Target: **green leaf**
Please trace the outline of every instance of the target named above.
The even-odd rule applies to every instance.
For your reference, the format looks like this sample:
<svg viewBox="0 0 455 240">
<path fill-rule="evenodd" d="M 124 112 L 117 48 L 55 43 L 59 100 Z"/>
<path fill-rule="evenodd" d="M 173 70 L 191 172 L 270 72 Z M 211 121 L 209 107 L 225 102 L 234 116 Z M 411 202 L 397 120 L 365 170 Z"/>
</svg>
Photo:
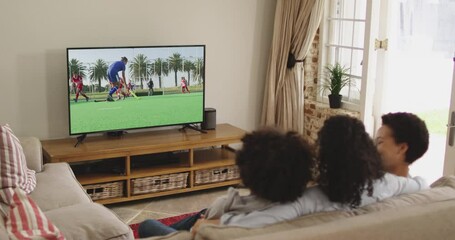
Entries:
<svg viewBox="0 0 455 240">
<path fill-rule="evenodd" d="M 346 86 L 352 85 L 351 84 L 351 79 L 349 75 L 349 68 L 342 66 L 341 66 L 338 62 L 333 65 L 329 64 L 324 67 L 324 72 L 322 78 L 322 83 L 320 87 L 320 90 L 324 92 L 327 91 L 334 95 L 339 95 L 342 89 Z"/>
</svg>

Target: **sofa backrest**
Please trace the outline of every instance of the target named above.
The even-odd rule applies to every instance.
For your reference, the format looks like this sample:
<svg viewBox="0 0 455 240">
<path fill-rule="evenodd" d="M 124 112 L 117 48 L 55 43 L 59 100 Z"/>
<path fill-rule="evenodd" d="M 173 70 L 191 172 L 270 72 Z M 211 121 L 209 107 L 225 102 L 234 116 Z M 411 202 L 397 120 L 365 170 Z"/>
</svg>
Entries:
<svg viewBox="0 0 455 240">
<path fill-rule="evenodd" d="M 331 212 L 322 212 L 309 215 L 298 218 L 290 221 L 286 221 L 279 223 L 259 228 L 247 228 L 230 226 L 208 225 L 202 226 L 198 232 L 195 237 L 196 240 L 206 240 L 210 239 L 217 240 L 222 240 L 235 239 L 247 236 L 253 236 L 273 233 L 278 232 L 285 232 L 290 230 L 303 228 L 320 224 L 332 221 L 346 218 L 354 216 L 354 213 L 349 211 L 333 211 Z"/>
<path fill-rule="evenodd" d="M 357 215 L 355 218 L 365 215 L 369 215 L 384 211 L 397 212 L 400 217 L 399 212 L 406 208 L 424 206 L 439 202 L 450 202 L 449 207 L 454 207 L 455 203 L 455 176 L 449 176 L 441 178 L 432 185 L 433 188 L 410 194 L 405 194 L 391 198 L 350 211 L 339 211 L 320 213 L 305 216 L 294 220 L 271 225 L 261 228 L 251 229 L 239 227 L 221 226 L 216 226 L 212 225 L 202 226 L 195 239 L 235 239 L 257 235 L 261 236 L 272 233 L 276 238 L 275 232 L 287 235 L 290 231 L 294 232 L 300 229 L 306 229 L 311 228 L 316 225 L 324 225 L 329 222 L 336 222 L 342 226 L 347 218 Z M 303 239 L 298 237 L 302 235 L 300 234 L 294 239 Z M 345 226 L 345 232 L 350 226 Z M 327 236 L 325 239 L 332 239 Z M 364 225 L 365 228 L 370 225 Z M 270 240 L 275 238 L 266 238 Z M 366 222 L 369 218 L 364 219 Z M 283 239 L 289 239 L 286 237 Z"/>
<path fill-rule="evenodd" d="M 43 163 L 43 156 L 41 143 L 39 139 L 35 137 L 20 137 L 19 139 L 21 143 L 25 156 L 28 168 L 37 172 L 41 172 L 42 171 Z"/>
<path fill-rule="evenodd" d="M 378 240 L 387 239 L 392 240 L 396 239 L 403 240 L 452 239 L 455 235 L 455 217 L 455 200 L 447 200 L 447 201 L 428 203 L 430 204 L 417 205 L 399 209 L 391 209 L 358 216 L 346 219 L 334 221 L 327 223 L 305 228 L 296 229 L 284 232 L 278 232 L 271 234 L 240 238 L 242 240 L 268 240 L 283 239 L 290 240 L 297 239 L 314 240 L 333 239 L 342 240 L 361 239 Z"/>
<path fill-rule="evenodd" d="M 405 194 L 395 197 L 386 199 L 380 202 L 375 203 L 367 205 L 358 209 L 352 211 L 357 215 L 367 214 L 369 213 L 387 210 L 392 209 L 400 209 L 406 207 L 417 205 L 427 204 L 435 202 L 450 200 L 455 200 L 455 189 L 451 187 L 447 186 L 440 186 L 442 187 L 437 187 L 420 191 L 415 193 L 409 194 Z"/>
</svg>

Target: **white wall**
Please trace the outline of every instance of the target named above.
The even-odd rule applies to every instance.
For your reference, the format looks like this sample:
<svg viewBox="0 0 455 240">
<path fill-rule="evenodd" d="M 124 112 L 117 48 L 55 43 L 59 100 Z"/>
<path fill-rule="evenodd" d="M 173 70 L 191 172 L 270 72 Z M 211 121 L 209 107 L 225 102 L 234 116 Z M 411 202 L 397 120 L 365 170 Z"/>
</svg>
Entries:
<svg viewBox="0 0 455 240">
<path fill-rule="evenodd" d="M 130 46 L 186 44 L 206 44 L 206 106 L 217 108 L 217 123 L 227 122 L 250 131 L 258 126 L 262 102 L 265 75 L 272 35 L 276 0 L 138 0 L 134 1 L 116 0 L 77 0 L 7 1 L 1 0 L 0 8 L 0 124 L 9 123 L 17 136 L 36 136 L 42 139 L 68 137 L 66 58 L 66 47 Z"/>
</svg>

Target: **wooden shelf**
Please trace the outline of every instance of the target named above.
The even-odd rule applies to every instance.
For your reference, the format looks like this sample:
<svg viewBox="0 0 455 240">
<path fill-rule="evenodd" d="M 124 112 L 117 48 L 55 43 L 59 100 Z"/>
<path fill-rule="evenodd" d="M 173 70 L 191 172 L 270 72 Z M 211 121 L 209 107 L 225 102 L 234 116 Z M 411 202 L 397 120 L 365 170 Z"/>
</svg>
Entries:
<svg viewBox="0 0 455 240">
<path fill-rule="evenodd" d="M 159 166 L 151 167 L 136 169 L 131 169 L 131 173 L 130 178 L 138 178 L 152 176 L 182 172 L 189 171 L 189 167 L 187 164 L 181 163 L 179 164 L 171 164 L 164 166 Z"/>
<path fill-rule="evenodd" d="M 77 175 L 76 177 L 79 182 L 83 185 L 92 184 L 102 183 L 118 181 L 122 180 L 126 180 L 129 178 L 128 177 L 124 175 L 112 174 L 98 173 L 95 173 L 91 174 L 85 174 Z"/>
<path fill-rule="evenodd" d="M 194 159 L 195 157 L 194 164 L 192 170 L 206 169 L 211 168 L 226 166 L 235 165 L 235 154 L 233 151 L 223 148 L 216 148 L 218 149 L 199 150 L 194 152 Z"/>
<path fill-rule="evenodd" d="M 60 162 L 77 163 L 78 166 L 93 163 L 93 160 L 102 160 L 117 159 L 125 172 L 125 176 L 114 173 L 93 172 L 76 174 L 78 181 L 83 185 L 99 184 L 120 181 L 125 181 L 125 196 L 98 200 L 96 202 L 107 204 L 162 196 L 239 184 L 239 179 L 200 185 L 194 185 L 195 170 L 208 169 L 235 165 L 235 152 L 228 144 L 239 144 L 246 131 L 228 124 L 218 124 L 215 130 L 211 130 L 206 134 L 191 130 L 180 131 L 176 129 L 170 129 L 128 134 L 121 137 L 109 137 L 105 136 L 89 137 L 76 148 L 74 146 L 76 139 L 72 138 L 42 141 L 43 153 L 46 162 Z M 133 195 L 131 184 L 133 179 L 188 172 L 187 187 L 182 189 L 177 189 L 138 195 Z M 162 157 L 167 155 L 171 157 L 168 159 Z"/>
<path fill-rule="evenodd" d="M 237 179 L 235 180 L 231 180 L 220 182 L 204 184 L 198 185 L 193 187 L 192 190 L 196 191 L 199 190 L 209 189 L 219 187 L 234 185 L 240 184 L 241 182 L 241 180 Z"/>
</svg>

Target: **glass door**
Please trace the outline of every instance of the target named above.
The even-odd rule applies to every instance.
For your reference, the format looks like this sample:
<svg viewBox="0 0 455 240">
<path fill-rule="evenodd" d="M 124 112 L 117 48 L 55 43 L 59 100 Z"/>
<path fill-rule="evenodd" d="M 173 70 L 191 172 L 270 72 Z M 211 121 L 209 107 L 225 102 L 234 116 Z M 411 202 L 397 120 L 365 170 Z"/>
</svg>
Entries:
<svg viewBox="0 0 455 240">
<path fill-rule="evenodd" d="M 430 183 L 443 175 L 446 140 L 446 127 L 449 110 L 453 77 L 453 65 L 452 60 L 455 48 L 455 2 L 446 0 L 383 0 L 381 2 L 378 38 L 381 48 L 377 50 L 377 78 L 375 90 L 374 109 L 375 126 L 376 130 L 380 125 L 380 115 L 390 112 L 411 112 L 419 116 L 425 121 L 430 132 L 430 144 L 429 149 L 423 157 L 410 166 L 410 174 L 422 176 Z"/>
</svg>

